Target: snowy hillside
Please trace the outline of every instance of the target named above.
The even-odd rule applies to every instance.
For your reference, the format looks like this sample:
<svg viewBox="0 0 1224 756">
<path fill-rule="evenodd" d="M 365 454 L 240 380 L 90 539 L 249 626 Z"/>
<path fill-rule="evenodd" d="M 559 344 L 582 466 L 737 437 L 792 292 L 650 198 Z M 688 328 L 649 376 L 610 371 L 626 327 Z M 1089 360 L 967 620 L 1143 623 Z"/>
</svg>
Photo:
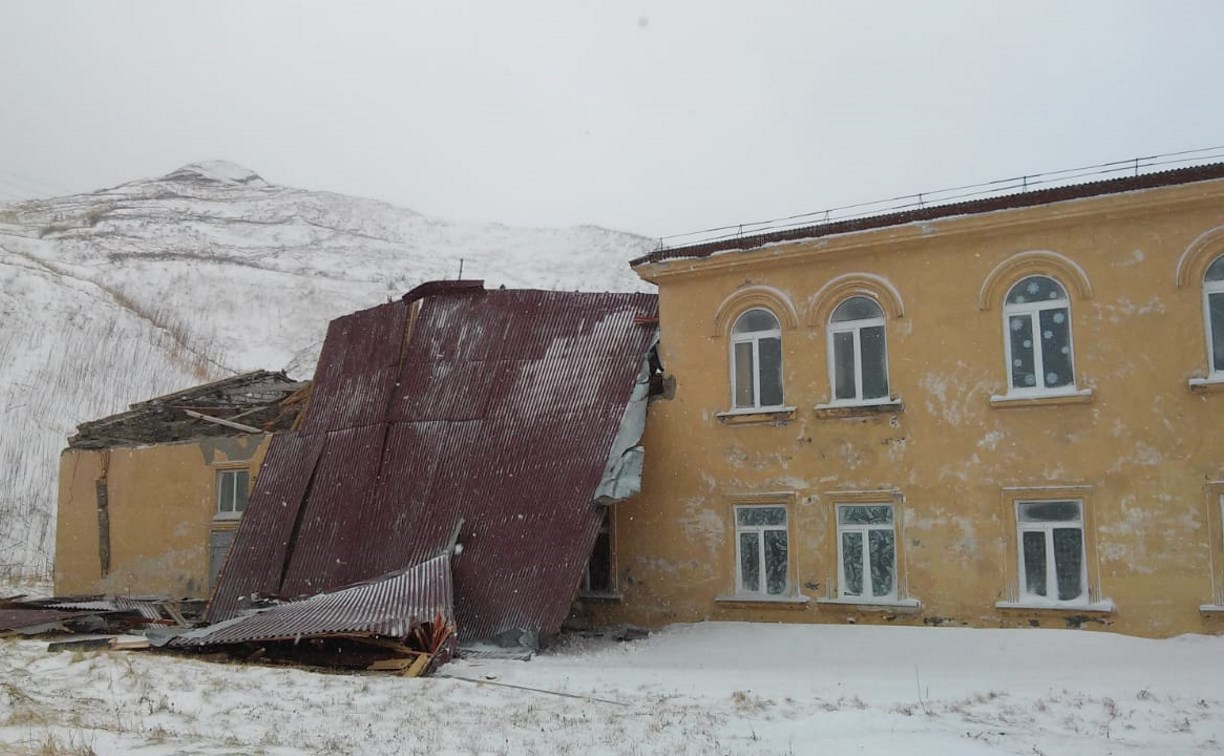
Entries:
<svg viewBox="0 0 1224 756">
<path fill-rule="evenodd" d="M 626 263 L 651 247 L 648 239 L 590 226 L 564 229 L 528 229 L 437 221 L 378 201 L 272 185 L 250 170 L 227 162 L 192 164 L 160 178 L 136 181 L 92 193 L 0 206 L 0 410 L 4 430 L 0 437 L 0 574 L 47 573 L 54 548 L 53 518 L 59 451 L 76 423 L 122 410 L 128 403 L 236 372 L 259 368 L 286 369 L 293 377 L 309 377 L 329 319 L 397 296 L 425 280 L 456 277 L 462 261 L 464 277 L 485 279 L 487 286 L 593 290 L 647 290 Z"/>
</svg>

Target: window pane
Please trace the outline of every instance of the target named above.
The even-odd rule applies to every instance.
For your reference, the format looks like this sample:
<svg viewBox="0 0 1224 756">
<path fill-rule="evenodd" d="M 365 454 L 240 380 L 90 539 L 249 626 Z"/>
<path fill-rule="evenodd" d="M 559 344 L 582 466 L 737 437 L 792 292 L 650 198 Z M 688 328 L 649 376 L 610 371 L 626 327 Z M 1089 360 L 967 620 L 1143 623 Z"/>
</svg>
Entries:
<svg viewBox="0 0 1224 756">
<path fill-rule="evenodd" d="M 217 509 L 218 513 L 228 513 L 233 512 L 234 501 L 233 488 L 233 477 L 229 472 L 222 471 L 217 473 L 216 485 L 217 489 Z"/>
<path fill-rule="evenodd" d="M 1071 354 L 1069 312 L 1065 307 L 1039 311 L 1039 317 L 1043 362 L 1043 382 L 1045 387 L 1050 388 L 1065 386 L 1073 384 Z"/>
<path fill-rule="evenodd" d="M 216 586 L 217 578 L 236 534 L 234 530 L 225 531 L 210 531 L 210 557 L 209 564 L 210 588 Z"/>
<path fill-rule="evenodd" d="M 771 595 L 778 595 L 785 592 L 787 585 L 787 563 L 788 555 L 787 534 L 785 530 L 770 530 L 763 533 L 766 574 L 766 592 Z"/>
<path fill-rule="evenodd" d="M 1083 552 L 1082 532 L 1080 528 L 1055 528 L 1053 532 L 1054 556 L 1059 600 L 1072 600 L 1080 597 L 1084 594 L 1082 576 Z"/>
<path fill-rule="evenodd" d="M 745 313 L 738 318 L 733 328 L 733 333 L 746 333 L 775 330 L 779 328 L 778 320 L 769 312 L 761 309 L 754 309 Z"/>
<path fill-rule="evenodd" d="M 834 311 L 831 317 L 831 322 L 842 322 L 883 317 L 882 311 L 876 302 L 866 297 L 859 296 L 848 299 L 840 304 Z"/>
<path fill-rule="evenodd" d="M 862 353 L 862 369 L 863 399 L 877 399 L 889 396 L 886 370 L 884 329 L 883 325 L 861 328 L 860 337 Z"/>
<path fill-rule="evenodd" d="M 759 342 L 760 376 L 760 401 L 762 406 L 778 406 L 782 404 L 782 383 L 781 342 L 779 338 L 762 338 Z"/>
<path fill-rule="evenodd" d="M 1029 314 L 1009 316 L 1008 321 L 1009 332 L 1011 381 L 1014 388 L 1031 388 L 1037 385 L 1035 370 L 1032 324 Z"/>
<path fill-rule="evenodd" d="M 893 520 L 892 506 L 882 505 L 869 505 L 865 506 L 838 506 L 839 522 L 842 524 L 890 524 Z"/>
<path fill-rule="evenodd" d="M 1073 501 L 1053 501 L 1049 502 L 1025 502 L 1020 504 L 1018 509 L 1020 520 L 1024 522 L 1071 522 L 1080 520 L 1080 503 Z"/>
<path fill-rule="evenodd" d="M 741 506 L 736 509 L 738 526 L 786 526 L 786 512 L 784 507 L 758 506 Z"/>
<path fill-rule="evenodd" d="M 587 579 L 586 590 L 604 592 L 611 590 L 611 550 L 610 533 L 604 528 L 599 534 L 587 568 Z"/>
<path fill-rule="evenodd" d="M 833 333 L 833 340 L 835 375 L 835 381 L 834 394 L 837 399 L 856 399 L 855 376 L 855 359 L 852 332 Z"/>
<path fill-rule="evenodd" d="M 1046 575 L 1046 541 L 1044 532 L 1022 532 L 1023 561 L 1025 580 L 1026 593 L 1042 596 L 1047 596 Z"/>
<path fill-rule="evenodd" d="M 1219 281 L 1224 280 L 1224 255 L 1214 260 L 1207 270 L 1205 276 L 1205 281 Z"/>
<path fill-rule="evenodd" d="M 886 596 L 892 593 L 895 580 L 895 559 L 894 534 L 893 530 L 875 529 L 868 532 L 872 592 L 873 596 Z"/>
<path fill-rule="evenodd" d="M 739 533 L 740 565 L 740 579 L 742 591 L 751 592 L 760 592 L 760 569 L 758 545 L 758 535 L 754 532 Z"/>
<path fill-rule="evenodd" d="M 843 532 L 841 536 L 844 583 L 841 587 L 842 595 L 853 596 L 862 596 L 863 583 L 862 564 L 862 532 Z"/>
<path fill-rule="evenodd" d="M 234 511 L 241 513 L 245 511 L 248 500 L 249 474 L 245 469 L 234 473 Z"/>
<path fill-rule="evenodd" d="M 735 407 L 754 407 L 754 384 L 755 368 L 753 362 L 753 342 L 741 342 L 734 345 Z"/>
<path fill-rule="evenodd" d="M 1224 293 L 1213 293 L 1208 296 L 1211 336 L 1213 370 L 1224 371 Z"/>
<path fill-rule="evenodd" d="M 1009 304 L 1019 304 L 1043 301 L 1054 301 L 1067 298 L 1065 292 L 1059 283 L 1045 276 L 1030 276 L 1022 280 L 1012 287 L 1008 294 L 1006 301 Z"/>
</svg>

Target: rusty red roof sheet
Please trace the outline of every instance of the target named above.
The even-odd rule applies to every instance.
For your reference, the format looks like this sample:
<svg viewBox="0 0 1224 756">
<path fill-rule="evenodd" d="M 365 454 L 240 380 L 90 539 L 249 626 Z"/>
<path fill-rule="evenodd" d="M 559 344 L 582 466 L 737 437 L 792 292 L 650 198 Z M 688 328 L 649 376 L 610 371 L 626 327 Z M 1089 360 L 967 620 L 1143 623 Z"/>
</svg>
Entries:
<svg viewBox="0 0 1224 756">
<path fill-rule="evenodd" d="M 224 622 L 187 632 L 172 639 L 168 645 L 179 647 L 193 647 L 345 634 L 373 635 L 403 638 L 418 624 L 431 621 L 440 616 L 446 623 L 453 620 L 450 554 L 444 553 L 416 566 L 379 579 L 233 618 Z"/>
<path fill-rule="evenodd" d="M 0 610 L 0 633 L 11 631 L 17 631 L 51 625 L 97 613 L 88 611 L 64 611 L 47 608 L 7 608 Z"/>
<path fill-rule="evenodd" d="M 746 251 L 769 244 L 801 240 L 888 227 L 961 215 L 979 214 L 1001 210 L 1036 206 L 1064 201 L 1224 178 L 1224 162 L 1071 185 L 905 211 L 817 224 L 802 227 L 656 250 L 630 261 L 631 266 L 685 258 L 704 258 L 718 252 L 735 250 Z"/>
<path fill-rule="evenodd" d="M 460 518 L 462 553 L 453 562 L 456 620 L 461 641 L 488 638 L 511 629 L 534 630 L 544 637 L 556 632 L 569 609 L 599 530 L 602 512 L 593 500 L 639 372 L 656 335 L 657 298 L 650 294 L 606 294 L 483 289 L 451 285 L 423 295 L 416 312 L 403 300 L 332 321 L 302 431 L 274 437 L 208 612 L 210 622 L 234 617 L 241 597 L 256 592 L 288 598 L 327 591 L 419 563 L 446 548 Z"/>
</svg>

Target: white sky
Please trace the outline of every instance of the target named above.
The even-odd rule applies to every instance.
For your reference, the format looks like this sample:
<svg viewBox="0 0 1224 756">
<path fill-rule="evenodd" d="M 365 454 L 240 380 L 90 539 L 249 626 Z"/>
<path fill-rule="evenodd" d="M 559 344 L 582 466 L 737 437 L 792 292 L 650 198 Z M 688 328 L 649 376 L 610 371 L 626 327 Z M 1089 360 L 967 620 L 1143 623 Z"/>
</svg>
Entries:
<svg viewBox="0 0 1224 756">
<path fill-rule="evenodd" d="M 911 2 L 581 2 L 577 0 L 386 2 L 71 3 L 6 1 L 0 9 L 0 200 L 87 190 L 163 173 L 197 160 L 226 159 L 248 166 L 275 183 L 375 197 L 437 217 L 549 226 L 589 223 L 655 236 L 810 211 L 859 201 L 1132 157 L 1224 144 L 1224 44 L 1224 2 Z"/>
</svg>

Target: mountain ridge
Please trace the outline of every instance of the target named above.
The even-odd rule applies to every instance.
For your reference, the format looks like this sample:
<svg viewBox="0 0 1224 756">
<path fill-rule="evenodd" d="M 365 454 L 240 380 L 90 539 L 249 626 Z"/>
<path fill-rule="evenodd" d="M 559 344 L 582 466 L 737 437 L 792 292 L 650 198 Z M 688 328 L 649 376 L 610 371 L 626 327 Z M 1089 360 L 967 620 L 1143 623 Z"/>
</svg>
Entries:
<svg viewBox="0 0 1224 756">
<path fill-rule="evenodd" d="M 75 424 L 124 410 L 128 404 L 230 374 L 255 369 L 283 369 L 296 377 L 310 377 L 329 320 L 400 295 L 423 281 L 457 277 L 461 263 L 466 277 L 484 279 L 489 287 L 632 291 L 650 289 L 628 269 L 628 261 L 650 249 L 651 239 L 588 225 L 557 229 L 442 221 L 378 200 L 276 185 L 245 166 L 225 161 L 201 161 L 157 177 L 135 180 L 97 191 L 0 205 L 0 411 L 8 430 L 0 436 L 0 469 L 10 483 L 0 489 L 0 574 L 47 576 L 53 556 L 56 460 Z"/>
</svg>

